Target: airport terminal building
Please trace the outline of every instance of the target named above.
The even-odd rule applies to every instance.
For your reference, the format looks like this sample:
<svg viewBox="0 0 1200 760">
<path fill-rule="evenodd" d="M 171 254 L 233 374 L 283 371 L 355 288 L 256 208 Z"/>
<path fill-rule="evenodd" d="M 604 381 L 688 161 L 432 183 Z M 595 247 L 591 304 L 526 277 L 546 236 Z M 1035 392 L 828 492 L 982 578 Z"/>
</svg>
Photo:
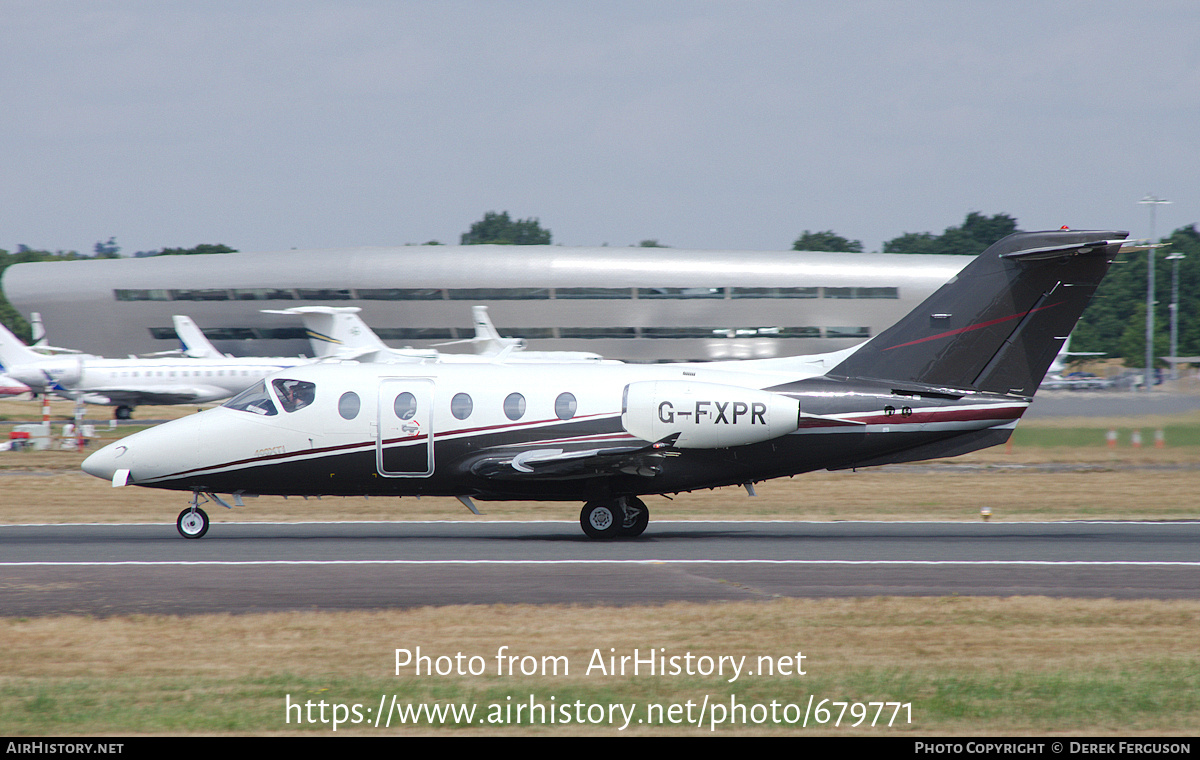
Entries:
<svg viewBox="0 0 1200 760">
<path fill-rule="evenodd" d="M 40 312 L 52 344 L 112 357 L 177 348 L 171 315 L 189 315 L 220 350 L 239 356 L 311 354 L 300 319 L 260 311 L 307 305 L 359 306 L 364 320 L 391 347 L 424 347 L 473 336 L 470 306 L 486 304 L 501 335 L 527 338 L 530 350 L 594 351 L 609 358 L 640 362 L 756 358 L 838 350 L 868 339 L 897 320 L 963 268 L 972 257 L 890 254 L 726 251 L 641 248 L 482 245 L 476 246 L 415 246 L 173 256 L 16 264 L 7 269 L 0 285 L 11 304 L 24 315 Z"/>
</svg>

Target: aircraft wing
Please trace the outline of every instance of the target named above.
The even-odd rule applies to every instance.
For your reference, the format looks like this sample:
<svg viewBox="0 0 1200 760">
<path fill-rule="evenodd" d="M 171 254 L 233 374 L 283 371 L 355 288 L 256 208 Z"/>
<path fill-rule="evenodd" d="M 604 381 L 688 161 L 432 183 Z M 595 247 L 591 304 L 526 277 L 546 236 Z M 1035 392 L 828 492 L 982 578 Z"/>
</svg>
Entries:
<svg viewBox="0 0 1200 760">
<path fill-rule="evenodd" d="M 468 465 L 469 472 L 480 477 L 508 480 L 565 479 L 630 474 L 652 477 L 661 472 L 663 459 L 679 454 L 673 450 L 673 444 L 678 437 L 677 433 L 655 443 L 635 445 L 622 445 L 569 451 L 559 448 L 513 450 L 491 453 L 485 451 Z"/>
<path fill-rule="evenodd" d="M 137 389 L 93 387 L 80 392 L 85 402 L 102 404 L 135 406 L 142 405 L 168 405 L 192 403 L 202 403 L 226 398 L 232 395 L 228 390 L 210 386 L 179 387 L 175 386 L 167 386 L 160 388 L 141 388 Z"/>
</svg>

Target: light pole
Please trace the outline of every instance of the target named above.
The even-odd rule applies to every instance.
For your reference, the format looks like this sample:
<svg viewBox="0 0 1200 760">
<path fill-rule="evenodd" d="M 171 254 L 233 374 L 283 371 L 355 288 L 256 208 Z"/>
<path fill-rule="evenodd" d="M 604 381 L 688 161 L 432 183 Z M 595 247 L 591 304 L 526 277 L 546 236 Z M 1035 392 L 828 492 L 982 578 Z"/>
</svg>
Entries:
<svg viewBox="0 0 1200 760">
<path fill-rule="evenodd" d="M 1183 253 L 1174 252 L 1167 256 L 1165 260 L 1173 262 L 1172 286 L 1172 296 L 1170 306 L 1170 349 L 1173 360 L 1171 364 L 1171 377 L 1172 381 L 1178 380 L 1177 361 L 1173 358 L 1178 356 L 1178 310 L 1179 306 L 1178 277 L 1179 261 L 1185 258 Z"/>
<path fill-rule="evenodd" d="M 1154 351 L 1153 344 L 1154 322 L 1155 270 L 1155 253 L 1154 244 L 1156 206 L 1170 204 L 1170 201 L 1148 194 L 1137 203 L 1150 206 L 1150 247 L 1148 251 L 1148 272 L 1146 306 L 1146 326 L 1145 369 L 1144 382 L 1146 392 L 1151 392 L 1153 385 L 1153 369 Z"/>
</svg>

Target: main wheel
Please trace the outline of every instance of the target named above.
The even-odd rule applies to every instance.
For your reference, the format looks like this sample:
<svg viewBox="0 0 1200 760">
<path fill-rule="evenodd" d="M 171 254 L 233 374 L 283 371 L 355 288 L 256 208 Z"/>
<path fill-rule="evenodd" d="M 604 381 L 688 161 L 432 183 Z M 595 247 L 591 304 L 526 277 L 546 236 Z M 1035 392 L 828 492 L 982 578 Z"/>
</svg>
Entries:
<svg viewBox="0 0 1200 760">
<path fill-rule="evenodd" d="M 583 530 L 588 537 L 596 539 L 610 539 L 618 536 L 624 521 L 624 511 L 619 502 L 615 501 L 589 502 L 585 504 L 581 512 L 580 520 Z"/>
<path fill-rule="evenodd" d="M 188 507 L 181 512 L 177 520 L 177 529 L 184 538 L 196 539 L 205 535 L 209 526 L 209 519 L 206 513 L 200 508 Z"/>
<path fill-rule="evenodd" d="M 114 417 L 119 420 L 127 420 L 131 419 L 133 410 L 131 406 L 121 405 L 116 407 Z"/>
<path fill-rule="evenodd" d="M 642 534 L 648 526 L 649 518 L 649 512 L 647 507 L 639 498 L 631 496 L 626 499 L 623 511 L 624 517 L 618 534 L 622 537 L 636 537 Z"/>
</svg>

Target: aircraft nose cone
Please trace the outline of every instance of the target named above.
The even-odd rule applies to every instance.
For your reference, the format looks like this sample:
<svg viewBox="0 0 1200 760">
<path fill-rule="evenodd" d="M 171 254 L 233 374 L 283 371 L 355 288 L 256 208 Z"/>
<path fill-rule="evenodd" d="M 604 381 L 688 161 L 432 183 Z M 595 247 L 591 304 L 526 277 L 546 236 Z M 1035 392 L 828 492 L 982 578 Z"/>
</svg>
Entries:
<svg viewBox="0 0 1200 760">
<path fill-rule="evenodd" d="M 121 469 L 132 469 L 133 456 L 129 451 L 127 446 L 120 442 L 116 442 L 107 446 L 92 454 L 84 460 L 81 466 L 84 471 L 96 477 L 111 480 L 116 472 Z"/>
</svg>

